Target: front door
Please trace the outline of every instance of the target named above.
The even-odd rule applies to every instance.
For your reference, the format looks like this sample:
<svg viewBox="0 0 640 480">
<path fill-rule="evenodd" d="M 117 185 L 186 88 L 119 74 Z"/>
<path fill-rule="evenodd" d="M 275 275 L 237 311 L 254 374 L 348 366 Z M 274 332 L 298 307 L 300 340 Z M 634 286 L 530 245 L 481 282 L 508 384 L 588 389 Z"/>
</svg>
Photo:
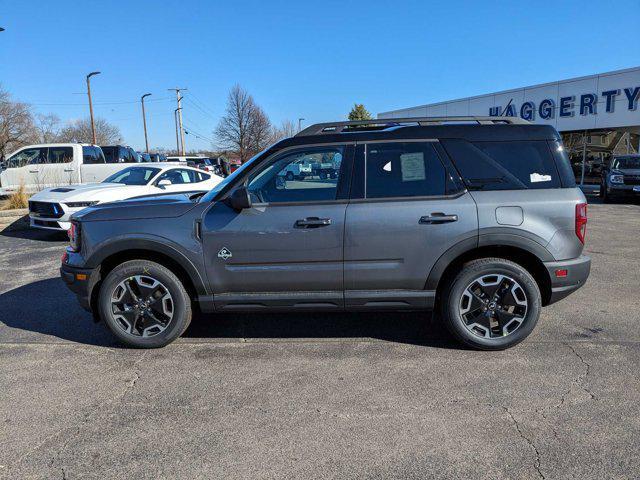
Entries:
<svg viewBox="0 0 640 480">
<path fill-rule="evenodd" d="M 343 247 L 344 225 L 349 179 L 348 171 L 353 149 L 351 145 L 338 144 L 313 147 L 295 147 L 276 154 L 255 169 L 245 181 L 252 200 L 252 207 L 238 212 L 223 202 L 217 202 L 204 214 L 202 230 L 208 278 L 213 291 L 217 309 L 281 307 L 285 308 L 343 308 Z M 311 158 L 333 163 L 336 174 L 326 178 L 311 175 L 292 179 L 287 173 L 291 171 L 290 165 L 304 158 Z"/>
<path fill-rule="evenodd" d="M 358 192 L 360 199 L 353 198 L 346 212 L 345 257 L 345 301 L 348 308 L 426 308 L 433 304 L 435 293 L 426 288 L 426 281 L 435 262 L 451 247 L 462 241 L 477 242 L 477 215 L 475 202 L 458 181 L 455 172 L 451 172 L 438 153 L 437 142 L 422 141 L 416 142 L 374 142 L 358 147 L 359 154 L 354 167 L 354 191 Z"/>
</svg>

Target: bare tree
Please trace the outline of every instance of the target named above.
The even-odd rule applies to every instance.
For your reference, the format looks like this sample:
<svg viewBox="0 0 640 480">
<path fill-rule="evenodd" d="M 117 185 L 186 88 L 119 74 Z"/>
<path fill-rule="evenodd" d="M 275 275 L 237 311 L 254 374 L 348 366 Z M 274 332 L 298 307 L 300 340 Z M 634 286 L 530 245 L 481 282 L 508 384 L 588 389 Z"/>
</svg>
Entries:
<svg viewBox="0 0 640 480">
<path fill-rule="evenodd" d="M 61 129 L 59 137 L 59 142 L 69 142 L 92 143 L 92 135 L 90 119 L 86 118 L 79 120 L 73 121 Z M 96 137 L 96 141 L 98 145 L 112 145 L 122 143 L 123 139 L 119 129 L 102 118 L 95 119 Z"/>
<path fill-rule="evenodd" d="M 0 87 L 0 160 L 17 149 L 27 144 L 37 141 L 33 118 L 29 105 L 24 103 L 12 101 L 9 93 Z"/>
<path fill-rule="evenodd" d="M 290 120 L 284 120 L 279 127 L 274 127 L 273 132 L 273 142 L 281 140 L 285 138 L 293 137 L 297 132 L 297 128 L 294 122 Z"/>
<path fill-rule="evenodd" d="M 237 152 L 242 162 L 244 162 L 251 157 L 250 152 L 250 133 L 252 112 L 254 107 L 254 101 L 250 94 L 239 85 L 235 85 L 229 92 L 225 114 L 220 121 L 214 132 L 215 135 L 222 148 L 231 150 Z"/>
<path fill-rule="evenodd" d="M 254 104 L 250 118 L 249 136 L 250 156 L 252 156 L 262 151 L 273 143 L 273 128 L 271 122 L 262 108 Z"/>
<path fill-rule="evenodd" d="M 61 132 L 61 120 L 57 115 L 53 114 L 36 114 L 35 128 L 39 137 L 38 140 L 39 143 L 54 143 L 59 141 Z"/>
</svg>

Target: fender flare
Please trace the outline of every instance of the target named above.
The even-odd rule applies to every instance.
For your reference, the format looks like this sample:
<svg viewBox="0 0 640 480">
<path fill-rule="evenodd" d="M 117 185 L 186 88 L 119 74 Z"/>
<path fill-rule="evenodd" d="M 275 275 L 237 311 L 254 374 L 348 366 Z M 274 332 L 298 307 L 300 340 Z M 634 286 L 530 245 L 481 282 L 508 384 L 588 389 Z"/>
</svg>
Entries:
<svg viewBox="0 0 640 480">
<path fill-rule="evenodd" d="M 532 238 L 523 235 L 515 229 L 507 229 L 510 231 L 504 231 L 500 233 L 485 233 L 473 238 L 468 238 L 459 242 L 450 248 L 440 256 L 431 269 L 425 285 L 425 290 L 436 290 L 442 276 L 447 268 L 455 259 L 468 252 L 483 247 L 497 247 L 504 246 L 515 247 L 535 256 L 541 262 L 556 261 L 551 254 L 542 244 Z"/>
<path fill-rule="evenodd" d="M 182 267 L 186 272 L 195 288 L 198 295 L 206 295 L 209 293 L 206 283 L 203 279 L 198 269 L 185 254 L 180 251 L 180 247 L 176 245 L 164 238 L 158 238 L 150 236 L 145 238 L 138 237 L 130 238 L 125 236 L 113 238 L 97 246 L 92 254 L 87 258 L 86 263 L 87 267 L 95 268 L 99 266 L 105 259 L 115 254 L 129 250 L 146 250 L 152 252 L 158 252 L 170 258 Z"/>
</svg>

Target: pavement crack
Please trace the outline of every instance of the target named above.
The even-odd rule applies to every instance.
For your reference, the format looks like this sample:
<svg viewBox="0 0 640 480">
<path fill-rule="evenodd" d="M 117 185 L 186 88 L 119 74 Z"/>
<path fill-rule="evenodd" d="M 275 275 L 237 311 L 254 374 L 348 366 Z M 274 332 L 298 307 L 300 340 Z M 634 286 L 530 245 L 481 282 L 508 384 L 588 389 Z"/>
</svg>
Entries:
<svg viewBox="0 0 640 480">
<path fill-rule="evenodd" d="M 589 395 L 591 400 L 595 400 L 596 396 L 584 385 L 591 372 L 591 366 L 577 350 L 574 346 L 566 342 L 562 343 L 578 358 L 585 368 L 584 373 L 579 376 L 571 385 L 577 385 L 585 392 Z M 558 407 L 564 403 L 566 395 L 571 391 L 571 386 L 568 392 L 564 395 Z"/>
<path fill-rule="evenodd" d="M 540 478 L 545 479 L 545 477 L 541 470 L 541 456 L 539 451 L 537 447 L 533 441 L 529 437 L 525 435 L 521 428 L 519 423 L 514 416 L 509 410 L 507 406 L 501 406 L 504 410 L 511 419 L 517 431 L 521 438 L 525 440 L 530 447 L 534 450 L 536 458 L 535 457 L 534 467 Z"/>
</svg>

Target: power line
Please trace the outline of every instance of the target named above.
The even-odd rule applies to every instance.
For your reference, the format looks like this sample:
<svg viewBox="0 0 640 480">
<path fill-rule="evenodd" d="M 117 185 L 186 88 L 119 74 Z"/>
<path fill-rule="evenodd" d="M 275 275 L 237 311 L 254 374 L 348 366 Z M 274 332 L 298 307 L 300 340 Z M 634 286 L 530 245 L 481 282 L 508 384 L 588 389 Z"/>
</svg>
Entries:
<svg viewBox="0 0 640 480">
<path fill-rule="evenodd" d="M 191 92 L 190 92 L 189 96 L 191 97 L 201 105 L 203 109 L 209 111 L 215 118 L 219 117 L 219 115 L 217 114 L 212 110 L 208 107 L 206 106 L 205 102 L 203 102 Z"/>
<path fill-rule="evenodd" d="M 193 106 L 197 109 L 204 115 L 217 121 L 219 117 L 213 115 L 209 113 L 203 109 L 190 98 L 189 97 L 185 97 L 185 101 L 186 100 Z"/>
<path fill-rule="evenodd" d="M 86 106 L 89 102 L 79 103 L 40 103 L 26 102 L 30 105 L 35 106 Z M 135 104 L 139 103 L 139 100 L 137 101 L 108 102 L 93 102 L 93 105 L 118 105 Z M 157 98 L 159 99 L 148 100 L 148 102 L 159 102 L 172 100 L 172 97 Z"/>
</svg>

